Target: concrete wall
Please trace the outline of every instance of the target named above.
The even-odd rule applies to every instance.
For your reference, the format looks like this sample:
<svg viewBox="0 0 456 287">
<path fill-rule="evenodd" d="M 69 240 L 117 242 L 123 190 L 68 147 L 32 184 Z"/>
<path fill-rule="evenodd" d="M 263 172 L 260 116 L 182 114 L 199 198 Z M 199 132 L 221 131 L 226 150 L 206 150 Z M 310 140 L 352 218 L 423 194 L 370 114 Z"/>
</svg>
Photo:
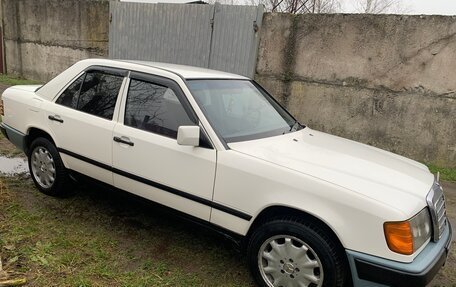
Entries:
<svg viewBox="0 0 456 287">
<path fill-rule="evenodd" d="M 266 14 L 263 20 L 256 79 L 272 93 L 303 123 L 313 128 L 369 144 L 422 161 L 452 167 L 456 165 L 456 18 L 437 16 L 351 15 L 310 15 Z"/>
<path fill-rule="evenodd" d="M 109 1 L 71 0 L 2 0 L 5 46 L 5 53 L 7 73 L 17 74 L 30 79 L 45 81 L 50 79 L 78 60 L 90 57 L 107 57 L 109 22 Z"/>
<path fill-rule="evenodd" d="M 456 17 L 430 16 L 357 15 L 307 15 L 265 14 L 260 32 L 260 46 L 255 78 L 269 90 L 302 122 L 314 128 L 383 148 L 418 160 L 452 167 L 456 166 Z M 4 26 L 6 64 L 7 72 L 21 75 L 27 78 L 46 81 L 80 59 L 91 57 L 108 57 L 109 0 L 0 0 Z"/>
</svg>

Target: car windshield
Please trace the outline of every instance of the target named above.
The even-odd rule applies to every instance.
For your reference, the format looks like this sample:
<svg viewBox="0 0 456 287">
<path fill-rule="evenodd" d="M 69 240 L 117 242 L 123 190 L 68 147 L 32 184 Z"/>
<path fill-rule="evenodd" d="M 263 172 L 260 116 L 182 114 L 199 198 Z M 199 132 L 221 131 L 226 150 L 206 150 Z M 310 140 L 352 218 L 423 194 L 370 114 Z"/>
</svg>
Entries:
<svg viewBox="0 0 456 287">
<path fill-rule="evenodd" d="M 248 80 L 215 80 L 205 79 L 203 80 L 187 80 L 188 86 L 194 97 L 208 120 L 219 135 L 227 142 L 233 142 L 250 140 L 283 134 L 302 128 L 291 115 L 278 104 L 263 90 L 253 82 Z"/>
</svg>

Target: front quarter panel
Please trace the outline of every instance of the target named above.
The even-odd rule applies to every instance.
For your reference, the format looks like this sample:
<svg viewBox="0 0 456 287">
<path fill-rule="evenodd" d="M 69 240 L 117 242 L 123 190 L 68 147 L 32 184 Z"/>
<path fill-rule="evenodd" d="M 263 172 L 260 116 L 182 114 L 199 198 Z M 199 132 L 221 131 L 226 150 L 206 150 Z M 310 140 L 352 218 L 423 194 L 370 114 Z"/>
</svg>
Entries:
<svg viewBox="0 0 456 287">
<path fill-rule="evenodd" d="M 405 219 L 403 213 L 384 204 L 326 181 L 315 178 L 233 150 L 218 152 L 217 172 L 214 195 L 214 201 L 254 216 L 251 220 L 244 220 L 213 209 L 211 222 L 244 235 L 247 233 L 254 219 L 261 211 L 270 206 L 284 206 L 303 211 L 316 217 L 327 224 L 335 233 L 345 248 L 356 251 L 403 262 L 412 262 L 414 255 L 406 256 L 391 252 L 387 246 L 383 231 L 383 222 L 388 221 Z"/>
</svg>

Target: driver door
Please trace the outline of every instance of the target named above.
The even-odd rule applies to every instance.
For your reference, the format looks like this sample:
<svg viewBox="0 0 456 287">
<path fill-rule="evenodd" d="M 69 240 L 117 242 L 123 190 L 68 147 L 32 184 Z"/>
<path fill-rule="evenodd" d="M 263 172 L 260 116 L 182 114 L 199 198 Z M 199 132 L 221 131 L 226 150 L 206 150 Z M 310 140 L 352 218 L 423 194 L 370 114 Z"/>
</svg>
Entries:
<svg viewBox="0 0 456 287">
<path fill-rule="evenodd" d="M 210 215 L 216 164 L 216 150 L 212 148 L 182 146 L 177 144 L 177 131 L 179 126 L 196 125 L 196 119 L 185 96 L 178 85 L 172 80 L 156 76 L 152 76 L 133 72 L 130 76 L 127 93 L 124 98 L 119 122 L 114 128 L 113 162 L 114 186 L 191 215 L 209 221 Z"/>
</svg>

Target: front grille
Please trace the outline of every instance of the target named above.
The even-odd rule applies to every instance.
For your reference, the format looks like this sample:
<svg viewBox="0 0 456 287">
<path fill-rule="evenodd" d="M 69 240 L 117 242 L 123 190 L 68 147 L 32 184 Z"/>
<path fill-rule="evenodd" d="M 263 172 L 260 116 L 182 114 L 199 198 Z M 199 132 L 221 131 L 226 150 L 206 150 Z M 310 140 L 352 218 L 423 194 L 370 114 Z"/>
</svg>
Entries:
<svg viewBox="0 0 456 287">
<path fill-rule="evenodd" d="M 445 203 L 445 199 L 442 187 L 436 182 L 434 182 L 433 186 L 427 197 L 427 200 L 432 220 L 433 230 L 433 241 L 438 241 L 441 237 L 445 229 L 447 224 L 447 220 Z"/>
</svg>

